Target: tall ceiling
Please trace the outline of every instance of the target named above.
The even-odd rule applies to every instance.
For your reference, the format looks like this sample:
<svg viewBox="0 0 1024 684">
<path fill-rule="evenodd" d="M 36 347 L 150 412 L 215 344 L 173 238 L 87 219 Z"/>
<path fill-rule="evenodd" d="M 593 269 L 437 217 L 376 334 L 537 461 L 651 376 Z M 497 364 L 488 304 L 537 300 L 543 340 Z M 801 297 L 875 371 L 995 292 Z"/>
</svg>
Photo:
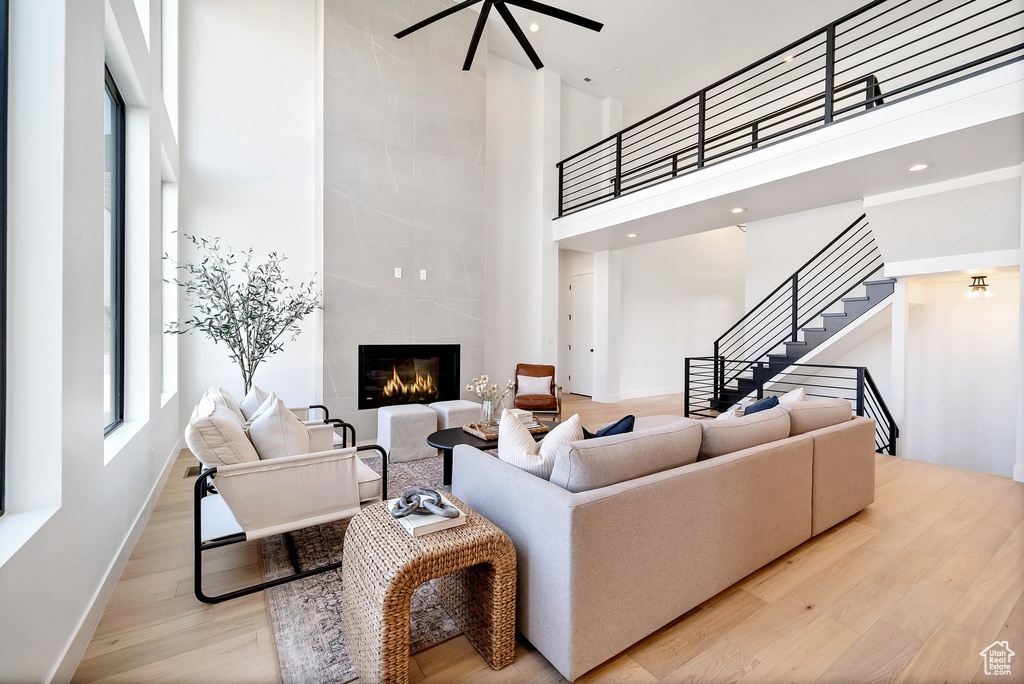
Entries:
<svg viewBox="0 0 1024 684">
<path fill-rule="evenodd" d="M 552 5 L 605 23 L 599 34 L 537 13 L 509 6 L 546 66 L 559 73 L 566 84 L 600 98 L 613 96 L 623 101 L 626 124 L 644 117 L 753 62 L 864 5 L 868 0 L 543 0 Z M 489 20 L 488 51 L 528 68 L 533 68 L 506 26 L 492 15 Z M 534 34 L 526 29 L 534 21 L 542 28 Z"/>
</svg>

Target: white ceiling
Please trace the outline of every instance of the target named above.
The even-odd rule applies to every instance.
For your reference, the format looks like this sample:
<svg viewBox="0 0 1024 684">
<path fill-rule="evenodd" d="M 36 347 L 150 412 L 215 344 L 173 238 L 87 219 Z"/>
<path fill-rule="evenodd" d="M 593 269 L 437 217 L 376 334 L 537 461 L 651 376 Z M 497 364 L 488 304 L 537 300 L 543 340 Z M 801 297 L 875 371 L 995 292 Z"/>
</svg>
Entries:
<svg viewBox="0 0 1024 684">
<path fill-rule="evenodd" d="M 868 0 L 542 0 L 554 6 L 605 23 L 603 31 L 597 33 L 516 7 L 508 6 L 524 28 L 536 20 L 542 30 L 526 34 L 545 65 L 561 75 L 564 83 L 598 97 L 615 96 L 623 101 L 627 124 L 667 106 L 816 30 L 865 4 Z M 488 51 L 528 68 L 532 66 L 504 23 L 493 12 L 489 18 Z M 587 75 L 594 80 L 588 84 L 581 79 Z"/>
</svg>

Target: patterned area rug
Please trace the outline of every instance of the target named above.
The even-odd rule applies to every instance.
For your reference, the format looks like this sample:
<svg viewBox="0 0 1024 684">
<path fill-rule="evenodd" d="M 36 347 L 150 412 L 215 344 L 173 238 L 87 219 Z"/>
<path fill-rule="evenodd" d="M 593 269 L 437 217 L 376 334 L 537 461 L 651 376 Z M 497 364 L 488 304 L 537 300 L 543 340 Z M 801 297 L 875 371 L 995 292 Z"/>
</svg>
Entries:
<svg viewBox="0 0 1024 684">
<path fill-rule="evenodd" d="M 267 590 L 266 594 L 275 638 L 282 680 L 286 684 L 313 682 L 329 682 L 343 684 L 359 677 L 341 634 L 341 568 Z M 300 569 L 305 570 L 342 560 L 343 541 L 349 521 L 340 521 L 289 534 L 272 537 L 259 541 L 264 577 L 270 579 L 295 573 L 287 546 L 292 542 Z M 411 651 L 415 653 L 459 635 L 462 631 L 437 599 L 435 582 L 420 586 L 414 593 L 411 611 Z M 448 490 L 442 486 L 442 460 L 440 456 L 407 463 L 389 464 L 389 492 L 393 498 L 408 488 L 427 486 Z M 380 473 L 380 456 L 364 461 L 376 471 Z"/>
</svg>

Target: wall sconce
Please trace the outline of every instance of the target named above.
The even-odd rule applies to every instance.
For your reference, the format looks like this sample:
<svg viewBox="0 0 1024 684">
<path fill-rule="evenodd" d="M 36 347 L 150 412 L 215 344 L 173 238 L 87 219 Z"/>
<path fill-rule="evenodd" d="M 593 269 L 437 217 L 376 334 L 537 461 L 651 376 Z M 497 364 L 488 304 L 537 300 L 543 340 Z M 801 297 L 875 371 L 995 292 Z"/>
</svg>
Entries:
<svg viewBox="0 0 1024 684">
<path fill-rule="evenodd" d="M 995 295 L 990 289 L 988 284 L 984 275 L 971 276 L 972 279 L 967 296 L 968 299 L 991 298 Z"/>
</svg>

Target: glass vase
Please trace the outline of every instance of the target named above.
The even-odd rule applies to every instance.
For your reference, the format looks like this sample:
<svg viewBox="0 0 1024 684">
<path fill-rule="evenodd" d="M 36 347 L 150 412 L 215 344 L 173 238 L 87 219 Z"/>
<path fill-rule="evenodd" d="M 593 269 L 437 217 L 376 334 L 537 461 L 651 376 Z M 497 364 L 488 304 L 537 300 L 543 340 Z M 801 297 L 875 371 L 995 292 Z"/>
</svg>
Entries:
<svg viewBox="0 0 1024 684">
<path fill-rule="evenodd" d="M 496 424 L 499 417 L 498 412 L 500 409 L 500 403 L 492 400 L 484 400 L 481 407 L 481 422 L 483 425 L 492 426 Z"/>
</svg>

